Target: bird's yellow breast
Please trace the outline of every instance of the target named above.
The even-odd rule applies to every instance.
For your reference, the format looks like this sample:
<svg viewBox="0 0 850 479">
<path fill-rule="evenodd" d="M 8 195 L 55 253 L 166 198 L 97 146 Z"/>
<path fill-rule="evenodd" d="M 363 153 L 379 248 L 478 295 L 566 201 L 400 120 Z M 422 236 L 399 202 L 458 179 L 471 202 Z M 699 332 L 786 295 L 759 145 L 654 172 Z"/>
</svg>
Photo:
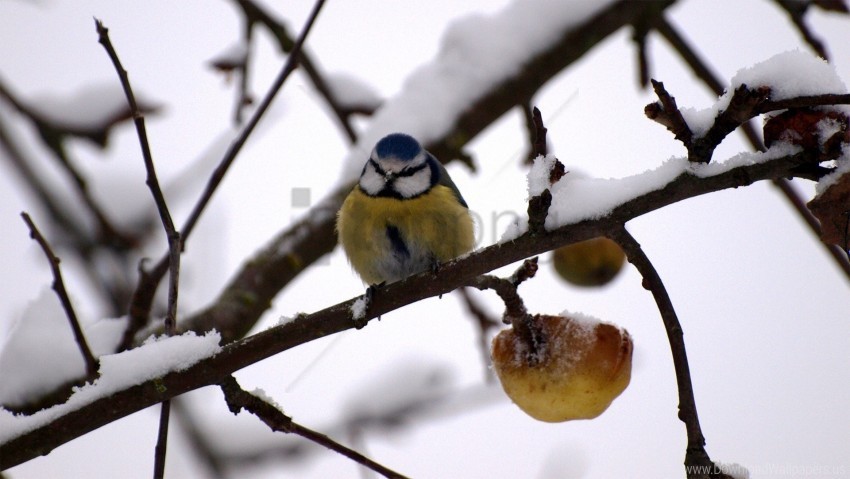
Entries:
<svg viewBox="0 0 850 479">
<path fill-rule="evenodd" d="M 355 271 L 369 284 L 397 281 L 411 274 L 423 271 L 430 263 L 447 261 L 470 251 L 474 244 L 473 222 L 467 208 L 460 204 L 451 189 L 441 185 L 436 185 L 424 194 L 411 199 L 400 199 L 368 196 L 356 185 L 344 202 L 338 214 L 337 227 L 340 241 Z M 402 241 L 407 250 L 408 258 L 400 253 L 398 240 Z M 388 231 L 388 227 L 398 233 L 395 244 Z"/>
</svg>

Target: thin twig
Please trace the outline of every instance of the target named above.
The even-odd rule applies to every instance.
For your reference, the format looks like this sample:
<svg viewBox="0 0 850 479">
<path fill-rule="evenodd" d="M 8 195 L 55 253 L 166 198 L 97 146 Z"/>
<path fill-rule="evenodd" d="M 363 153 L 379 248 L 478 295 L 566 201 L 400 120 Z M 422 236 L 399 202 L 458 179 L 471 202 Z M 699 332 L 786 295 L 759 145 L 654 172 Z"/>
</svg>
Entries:
<svg viewBox="0 0 850 479">
<path fill-rule="evenodd" d="M 645 114 L 650 118 L 663 125 L 674 134 L 676 139 L 682 142 L 689 151 L 693 142 L 693 133 L 684 118 L 676 103 L 675 98 L 668 93 L 662 82 L 650 79 L 655 92 L 659 99 L 659 102 L 648 105 L 645 109 Z"/>
<path fill-rule="evenodd" d="M 404 476 L 335 441 L 327 436 L 312 430 L 294 422 L 291 417 L 287 416 L 274 405 L 259 397 L 242 389 L 233 376 L 228 376 L 219 384 L 224 394 L 226 403 L 232 413 L 237 414 L 243 409 L 255 415 L 274 431 L 295 434 L 336 452 L 388 478 L 404 479 Z"/>
<path fill-rule="evenodd" d="M 323 75 L 307 53 L 301 48 L 298 52 L 300 65 L 320 95 L 325 101 L 335 116 L 351 145 L 357 141 L 357 135 L 349 117 L 354 113 L 371 114 L 371 110 L 361 108 L 354 110 L 342 107 L 337 100 Z M 247 22 L 253 23 L 257 22 L 263 24 L 277 40 L 281 50 L 292 55 L 295 51 L 295 44 L 289 36 L 286 26 L 277 20 L 262 7 L 251 0 L 234 0 L 242 10 Z"/>
<path fill-rule="evenodd" d="M 529 231 L 536 233 L 542 232 L 545 228 L 545 223 L 552 200 L 551 190 L 547 187 L 543 192 L 529 199 L 527 208 Z M 547 131 L 544 125 L 540 111 L 535 106 L 526 119 L 530 133 L 533 158 L 546 153 L 547 149 L 546 137 Z M 560 180 L 566 173 L 564 165 L 556 158 L 549 172 L 548 186 L 552 186 Z"/>
<path fill-rule="evenodd" d="M 54 279 L 52 288 L 56 293 L 64 309 L 74 335 L 76 342 L 86 364 L 87 379 L 91 380 L 97 377 L 99 366 L 98 361 L 91 352 L 65 287 L 60 268 L 60 259 L 55 255 L 50 246 L 38 229 L 30 217 L 25 211 L 20 214 L 30 230 L 30 235 L 41 247 L 50 264 Z"/>
<path fill-rule="evenodd" d="M 788 14 L 793 24 L 801 35 L 806 43 L 821 57 L 826 60 L 829 60 L 827 52 L 823 42 L 815 36 L 808 26 L 805 21 L 805 14 L 811 3 L 792 0 L 774 0 L 776 4 Z"/>
<path fill-rule="evenodd" d="M 181 243 L 181 235 L 175 228 L 166 202 L 159 184 L 146 132 L 144 117 L 138 106 L 127 74 L 108 36 L 108 30 L 101 21 L 96 19 L 95 23 L 99 42 L 105 49 L 117 72 L 131 111 L 139 139 L 147 175 L 146 182 L 152 194 L 167 237 L 169 266 L 169 284 L 167 312 L 164 323 L 166 334 L 170 336 L 175 333 L 179 282 Z M 162 401 L 157 442 L 155 448 L 154 479 L 162 479 L 164 475 L 170 412 L 170 400 Z"/>
<path fill-rule="evenodd" d="M 292 72 L 296 69 L 301 49 L 323 5 L 326 0 L 317 0 L 310 15 L 285 64 L 262 101 L 237 138 L 232 142 L 221 161 L 214 171 L 201 196 L 191 212 L 182 230 L 183 243 L 185 244 L 217 188 L 249 137 L 271 104 L 274 98 Z M 157 286 L 168 269 L 168 255 L 160 260 L 154 268 L 142 277 L 132 300 L 130 308 L 131 323 L 140 330 L 146 322 Z"/>
<path fill-rule="evenodd" d="M 492 289 L 501 298 L 505 305 L 505 312 L 503 316 L 503 322 L 506 324 L 511 324 L 515 318 L 521 318 L 529 315 L 528 311 L 521 297 L 518 293 L 516 285 L 508 279 L 501 278 L 491 275 L 483 275 L 475 278 L 467 285 L 480 290 Z M 536 258 L 534 260 L 536 264 Z"/>
<path fill-rule="evenodd" d="M 166 400 L 161 403 L 160 417 L 158 427 L 157 441 L 155 447 L 155 453 L 154 470 L 153 479 L 163 479 L 165 475 L 165 461 L 167 450 L 167 444 L 169 425 L 171 400 Z"/>
<path fill-rule="evenodd" d="M 546 137 L 547 130 L 544 126 L 540 110 L 529 102 L 525 102 L 521 107 L 523 113 L 528 140 L 529 147 L 529 153 L 524 162 L 529 165 L 533 163 L 533 160 L 539 156 L 546 156 L 548 153 L 548 147 Z"/>
<path fill-rule="evenodd" d="M 685 424 L 687 432 L 687 446 L 685 460 L 685 466 L 710 466 L 705 470 L 716 471 L 705 449 L 705 439 L 700 427 L 688 362 L 682 328 L 668 294 L 659 275 L 639 244 L 623 226 L 612 231 L 611 237 L 621 246 L 630 261 L 637 269 L 643 278 L 643 286 L 652 293 L 661 315 L 671 348 L 679 395 L 679 417 Z M 693 477 L 690 471 L 696 469 L 688 467 L 688 477 Z"/>
<path fill-rule="evenodd" d="M 147 175 L 146 183 L 150 190 L 153 197 L 167 237 L 169 253 L 167 257 L 169 264 L 169 283 L 168 308 L 165 320 L 165 330 L 168 335 L 174 334 L 176 327 L 176 313 L 178 293 L 180 256 L 182 246 L 180 233 L 176 230 L 165 199 L 159 184 L 146 132 L 144 117 L 138 106 L 126 71 L 121 64 L 120 60 L 108 36 L 108 30 L 101 21 L 96 19 L 95 22 L 99 41 L 105 49 L 117 72 L 129 104 L 139 139 Z"/>
<path fill-rule="evenodd" d="M 472 279 L 467 286 L 473 287 L 480 290 L 491 289 L 501 298 L 505 305 L 505 310 L 502 321 L 506 324 L 510 324 L 518 335 L 529 347 L 533 351 L 538 351 L 545 341 L 539 327 L 534 321 L 532 316 L 528 311 L 521 296 L 518 292 L 518 286 L 524 281 L 531 278 L 536 274 L 538 267 L 538 257 L 525 260 L 518 270 L 509 278 L 501 278 L 491 275 L 482 275 Z"/>
<path fill-rule="evenodd" d="M 547 129 L 544 124 L 540 110 L 536 106 L 531 109 L 531 136 L 532 154 L 534 157 L 541 156 L 546 156 L 548 153 L 547 138 Z"/>
<path fill-rule="evenodd" d="M 239 76 L 239 87 L 237 88 L 236 103 L 234 106 L 234 121 L 235 125 L 242 125 L 244 109 L 253 102 L 249 91 L 249 78 L 252 53 L 253 29 L 254 23 L 251 19 L 246 17 L 244 23 L 244 28 L 242 41 L 245 46 L 245 53 L 244 60 L 238 68 Z"/>
<path fill-rule="evenodd" d="M 482 355 L 482 361 L 484 372 L 485 381 L 491 382 L 495 379 L 490 365 L 489 338 L 489 334 L 490 330 L 499 326 L 500 322 L 489 315 L 482 306 L 478 304 L 465 288 L 458 288 L 456 291 L 460 294 L 466 307 L 468 312 L 475 318 L 477 327 L 477 337 L 480 351 Z"/>
<path fill-rule="evenodd" d="M 647 36 L 649 31 L 649 27 L 645 17 L 641 17 L 633 25 L 632 40 L 635 42 L 636 48 L 638 68 L 638 84 L 640 88 L 644 88 L 649 85 L 650 77 L 650 69 L 647 52 Z"/>
<path fill-rule="evenodd" d="M 770 99 L 771 91 L 770 86 L 756 86 L 750 89 L 746 84 L 742 84 L 735 89 L 730 99 L 728 106 L 716 116 L 710 128 L 701 136 L 694 138 L 688 150 L 688 158 L 690 162 L 709 163 L 717 146 L 730 134 L 740 126 L 763 112 L 762 107 Z"/>
</svg>

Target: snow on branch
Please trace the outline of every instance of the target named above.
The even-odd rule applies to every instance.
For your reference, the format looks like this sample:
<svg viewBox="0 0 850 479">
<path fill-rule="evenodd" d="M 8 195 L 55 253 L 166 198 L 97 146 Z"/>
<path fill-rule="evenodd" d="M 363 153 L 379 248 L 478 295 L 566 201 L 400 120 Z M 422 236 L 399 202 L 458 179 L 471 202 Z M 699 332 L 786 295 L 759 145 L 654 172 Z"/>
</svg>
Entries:
<svg viewBox="0 0 850 479">
<path fill-rule="evenodd" d="M 730 88 L 709 108 L 701 110 L 681 109 L 677 106 L 675 100 L 665 89 L 663 83 L 651 80 L 659 101 L 646 106 L 645 112 L 648 117 L 668 128 L 687 149 L 689 161 L 703 163 L 710 162 L 714 150 L 726 136 L 750 119 L 762 114 L 783 109 L 845 104 L 850 104 L 850 96 L 845 85 L 836 73 L 833 66 L 809 54 L 796 50 L 777 55 L 763 62 L 738 72 L 732 79 Z"/>
<path fill-rule="evenodd" d="M 7 468 L 49 451 L 100 426 L 167 399 L 201 387 L 216 384 L 237 370 L 301 344 L 354 327 L 351 317 L 351 306 L 358 297 L 314 313 L 306 315 L 230 344 L 218 350 L 218 334 L 214 334 L 215 348 L 202 348 L 203 354 L 191 354 L 191 361 L 183 360 L 180 370 L 168 366 L 155 377 L 147 376 L 144 382 L 135 381 L 116 385 L 103 371 L 109 357 L 101 357 L 101 377 L 95 386 L 108 377 L 111 385 L 106 390 L 87 386 L 66 403 L 24 418 L 1 414 L 5 443 L 0 444 L 0 468 Z M 764 154 L 744 154 L 720 167 L 702 166 L 698 171 L 688 170 L 684 159 L 677 162 L 676 174 L 653 190 L 631 190 L 633 195 L 612 206 L 607 214 L 554 225 L 539 233 L 519 235 L 512 240 L 488 247 L 462 258 L 444 264 L 436 274 L 426 272 L 383 287 L 382 294 L 374 296 L 366 317 L 371 319 L 417 301 L 449 292 L 470 282 L 474 278 L 498 268 L 567 244 L 591 238 L 612 231 L 638 216 L 688 198 L 724 189 L 748 185 L 752 182 L 780 177 L 793 177 L 797 168 L 836 158 L 828 153 L 817 151 L 802 151 L 797 147 L 775 148 Z M 653 184 L 659 174 L 653 170 L 630 180 L 638 184 Z M 117 355 L 146 354 L 150 348 L 140 348 Z M 98 389 L 97 399 L 92 399 L 92 389 Z M 150 360 L 133 361 L 141 366 Z M 85 401 L 77 397 L 84 391 Z"/>
</svg>

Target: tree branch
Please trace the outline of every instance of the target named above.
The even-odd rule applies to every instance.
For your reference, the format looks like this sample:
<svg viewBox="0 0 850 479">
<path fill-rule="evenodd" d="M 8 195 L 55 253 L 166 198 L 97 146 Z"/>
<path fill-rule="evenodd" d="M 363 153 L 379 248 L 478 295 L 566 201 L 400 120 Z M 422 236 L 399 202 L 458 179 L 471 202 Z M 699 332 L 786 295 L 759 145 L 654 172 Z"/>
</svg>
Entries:
<svg viewBox="0 0 850 479">
<path fill-rule="evenodd" d="M 189 216 L 182 230 L 184 245 L 199 219 L 222 180 L 256 126 L 269 107 L 272 101 L 292 72 L 296 69 L 299 57 L 299 53 L 323 5 L 326 0 L 317 0 L 293 49 L 284 66 L 273 83 L 268 92 L 237 138 L 233 141 L 219 164 L 214 171 L 204 191 Z M 158 285 L 168 268 L 168 254 L 151 271 L 143 275 L 133 297 L 129 312 L 134 333 L 141 329 L 146 324 L 155 292 Z M 124 341 L 123 347 L 129 347 L 129 342 Z"/>
<path fill-rule="evenodd" d="M 247 366 L 291 348 L 354 327 L 350 308 L 359 297 L 344 302 L 266 330 L 223 347 L 219 353 L 192 366 L 96 400 L 0 445 L 0 470 L 20 464 L 101 426 L 160 402 L 198 388 L 219 383 L 228 375 Z M 581 221 L 538 234 L 527 233 L 509 242 L 497 244 L 478 251 L 464 258 L 442 264 L 437 274 L 426 272 L 383 287 L 382 294 L 374 297 L 368 312 L 371 319 L 422 299 L 447 293 L 470 282 L 473 278 L 514 262 L 572 243 L 602 235 L 636 217 L 685 199 L 724 189 L 748 185 L 756 181 L 793 176 L 796 169 L 802 165 L 832 159 L 815 152 L 802 152 L 764 162 L 735 167 L 713 176 L 700 177 L 684 172 L 661 188 L 635 197 L 612 209 L 609 215 L 598 219 Z"/>
<path fill-rule="evenodd" d="M 237 414 L 243 409 L 255 415 L 274 431 L 295 434 L 338 453 L 388 478 L 397 479 L 402 479 L 406 477 L 333 440 L 329 437 L 305 427 L 293 421 L 291 417 L 287 416 L 274 405 L 255 395 L 244 391 L 233 376 L 228 376 L 219 384 L 224 395 L 227 404 L 232 414 Z"/>
<path fill-rule="evenodd" d="M 298 53 L 300 65 L 318 93 L 325 101 L 333 113 L 350 143 L 354 143 L 358 139 L 350 120 L 352 112 L 342 107 L 337 100 L 319 69 L 312 60 L 311 56 L 302 48 Z M 291 38 L 285 25 L 277 20 L 262 7 L 251 0 L 233 0 L 241 9 L 247 24 L 259 23 L 265 26 L 277 41 L 281 51 L 293 54 L 293 48 L 295 44 Z M 370 113 L 372 112 L 360 110 L 359 113 Z"/>
<path fill-rule="evenodd" d="M 489 383 L 493 381 L 494 377 L 490 365 L 490 350 L 489 334 L 490 330 L 496 328 L 500 325 L 501 322 L 490 316 L 486 310 L 474 300 L 465 287 L 456 290 L 461 296 L 468 312 L 476 320 L 477 330 L 478 348 L 481 354 L 485 381 Z"/>
<path fill-rule="evenodd" d="M 688 65 L 697 77 L 704 82 L 714 94 L 720 96 L 723 92 L 724 86 L 719 77 L 689 44 L 673 25 L 668 22 L 662 12 L 655 17 L 654 27 L 671 45 Z M 803 219 L 817 237 L 821 238 L 821 227 L 819 222 L 805 205 L 799 194 L 785 178 L 774 178 L 773 182 L 780 190 L 794 209 Z M 819 100 L 829 101 L 827 97 L 834 96 L 836 100 L 847 100 L 846 95 L 821 95 L 816 97 L 804 97 L 775 101 L 769 100 L 771 111 L 794 107 L 798 108 L 815 106 Z M 848 279 L 850 279 L 850 262 L 843 251 L 835 245 L 821 243 Z M 765 148 L 751 120 L 742 123 L 742 131 L 754 150 L 764 152 Z"/>
<path fill-rule="evenodd" d="M 829 58 L 824 43 L 812 33 L 805 21 L 805 14 L 811 3 L 791 0 L 774 0 L 776 4 L 788 14 L 792 23 L 798 31 L 806 43 L 823 59 L 828 60 Z"/>
<path fill-rule="evenodd" d="M 50 246 L 27 213 L 22 211 L 21 215 L 30 230 L 30 236 L 39 244 L 48 260 L 54 277 L 52 288 L 56 293 L 64 309 L 72 330 L 77 344 L 86 365 L 86 380 L 92 380 L 98 376 L 99 363 L 90 350 L 64 284 L 60 267 L 60 259 L 55 255 Z"/>
<path fill-rule="evenodd" d="M 146 131 L 144 116 L 138 106 L 127 72 L 123 67 L 108 35 L 108 30 L 100 20 L 95 19 L 95 23 L 99 42 L 105 49 L 118 75 L 132 114 L 142 153 L 147 176 L 146 182 L 153 196 L 168 241 L 169 277 L 168 305 L 164 325 L 166 334 L 170 336 L 175 333 L 179 286 L 180 256 L 182 248 L 181 235 L 175 228 L 165 199 L 159 184 Z M 170 400 L 162 402 L 157 441 L 155 448 L 154 479 L 160 479 L 164 477 L 170 410 Z"/>
<path fill-rule="evenodd" d="M 643 287 L 651 292 L 656 302 L 661 315 L 671 348 L 679 395 L 679 417 L 685 424 L 687 432 L 687 444 L 685 462 L 688 478 L 708 477 L 704 471 L 717 471 L 705 448 L 705 439 L 700 426 L 685 346 L 682 328 L 672 303 L 660 277 L 638 242 L 632 237 L 624 227 L 619 227 L 610 232 L 611 236 L 622 248 L 630 261 L 637 269 L 643 278 Z M 724 475 L 712 473 L 711 477 L 729 477 Z"/>
<path fill-rule="evenodd" d="M 261 250 L 248 260 L 215 301 L 198 313 L 183 320 L 184 329 L 202 332 L 215 328 L 221 333 L 224 342 L 230 342 L 245 335 L 269 307 L 273 298 L 308 266 L 331 251 L 337 245 L 334 230 L 335 214 L 353 186 L 353 182 L 335 189 L 304 218 L 280 232 Z M 516 105 L 516 98 L 528 98 L 557 73 L 579 59 L 595 45 L 648 11 L 662 10 L 672 4 L 673 0 L 665 0 L 660 2 L 641 2 L 619 1 L 602 10 L 595 17 L 564 32 L 561 38 L 544 51 L 527 61 L 521 71 L 494 84 L 490 90 L 471 100 L 465 110 L 460 111 L 452 129 L 424 146 L 438 158 L 454 158 L 464 145 L 494 121 Z"/>
</svg>

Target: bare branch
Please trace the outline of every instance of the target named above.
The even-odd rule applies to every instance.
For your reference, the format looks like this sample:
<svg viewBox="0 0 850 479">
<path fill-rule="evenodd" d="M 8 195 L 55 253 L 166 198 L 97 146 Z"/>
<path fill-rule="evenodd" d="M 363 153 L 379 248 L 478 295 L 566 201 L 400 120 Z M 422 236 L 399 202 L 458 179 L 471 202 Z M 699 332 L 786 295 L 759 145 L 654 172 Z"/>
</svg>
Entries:
<svg viewBox="0 0 850 479">
<path fill-rule="evenodd" d="M 99 42 L 105 49 L 117 72 L 131 111 L 141 147 L 147 175 L 146 182 L 152 194 L 167 237 L 169 265 L 169 284 L 167 312 L 164 323 L 166 334 L 170 336 L 176 332 L 176 319 L 179 287 L 180 257 L 182 246 L 180 233 L 175 229 L 171 215 L 159 184 L 146 132 L 144 117 L 137 104 L 127 72 L 123 67 L 108 35 L 108 30 L 101 21 L 96 19 L 95 23 Z M 160 479 L 164 477 L 170 410 L 170 400 L 162 402 L 157 441 L 155 448 L 154 479 Z"/>
<path fill-rule="evenodd" d="M 693 141 L 693 134 L 683 117 L 676 103 L 675 98 L 670 95 L 664 87 L 663 83 L 650 79 L 656 94 L 659 98 L 659 102 L 650 104 L 645 107 L 645 113 L 647 117 L 661 124 L 674 134 L 676 139 L 682 142 L 689 151 Z"/>
<path fill-rule="evenodd" d="M 204 191 L 189 216 L 182 230 L 183 244 L 188 239 L 201 215 L 246 141 L 269 107 L 272 101 L 287 79 L 297 66 L 300 52 L 306 38 L 316 20 L 325 0 L 317 0 L 301 34 L 295 44 L 292 51 L 285 64 L 262 101 L 237 138 L 233 141 L 219 164 L 214 171 Z M 130 307 L 131 322 L 137 331 L 146 324 L 152 301 L 158 284 L 168 269 L 167 255 L 147 274 L 142 276 Z"/>
<path fill-rule="evenodd" d="M 60 268 L 60 259 L 55 255 L 50 246 L 38 229 L 30 217 L 25 211 L 20 214 L 30 230 L 30 235 L 41 247 L 49 262 L 53 274 L 54 280 L 52 287 L 56 293 L 64 309 L 74 335 L 76 342 L 86 364 L 87 378 L 90 381 L 98 376 L 99 363 L 92 353 L 88 345 L 65 287 Z"/>
<path fill-rule="evenodd" d="M 169 253 L 168 255 L 170 276 L 168 300 L 168 310 L 165 320 L 165 330 L 168 335 L 172 335 L 176 328 L 176 312 L 178 292 L 180 255 L 182 246 L 180 233 L 176 230 L 165 199 L 159 184 L 146 132 L 144 117 L 138 106 L 126 71 L 121 64 L 120 60 L 108 36 L 108 30 L 101 21 L 96 19 L 95 23 L 99 42 L 104 47 L 118 74 L 123 89 L 127 98 L 139 139 L 147 175 L 146 183 L 151 191 L 167 237 Z"/>
<path fill-rule="evenodd" d="M 514 330 L 524 341 L 535 350 L 545 342 L 544 336 L 538 325 L 534 322 L 518 292 L 518 287 L 521 282 L 532 277 L 536 274 L 539 260 L 535 257 L 525 260 L 518 270 L 509 279 L 505 279 L 490 275 L 483 275 L 475 278 L 467 285 L 481 290 L 490 289 L 496 292 L 505 304 L 505 310 L 502 321 L 506 324 L 511 324 Z"/>
<path fill-rule="evenodd" d="M 611 231 L 611 236 L 623 249 L 629 260 L 638 270 L 642 276 L 644 287 L 650 291 L 654 297 L 661 315 L 671 348 L 679 395 L 679 418 L 685 423 L 688 440 L 684 465 L 697 467 L 688 467 L 688 478 L 697 477 L 698 466 L 708 466 L 701 470 L 717 471 L 705 450 L 705 440 L 699 422 L 682 329 L 672 303 L 660 277 L 649 259 L 645 254 L 637 241 L 623 227 Z M 712 477 L 729 477 L 721 474 L 712 474 Z"/>
<path fill-rule="evenodd" d="M 805 14 L 810 5 L 808 2 L 803 2 L 791 0 L 774 0 L 776 4 L 788 14 L 792 23 L 809 46 L 821 57 L 827 61 L 829 58 L 824 43 L 812 33 L 805 21 Z"/>
<path fill-rule="evenodd" d="M 638 84 L 640 88 L 644 88 L 649 85 L 650 79 L 650 69 L 647 52 L 646 41 L 650 27 L 647 24 L 646 17 L 642 17 L 633 23 L 633 28 L 632 39 L 635 43 L 636 49 L 638 69 Z"/>
<path fill-rule="evenodd" d="M 540 111 L 537 107 L 533 107 L 531 111 L 532 140 L 532 153 L 533 157 L 544 156 L 548 153 L 547 140 L 547 130 L 544 125 Z"/>
<path fill-rule="evenodd" d="M 351 113 L 359 113 L 369 114 L 373 112 L 361 109 L 354 111 L 344 108 L 340 105 L 323 75 L 313 61 L 311 56 L 302 48 L 298 53 L 300 65 L 320 95 L 325 101 L 333 113 L 348 139 L 352 144 L 356 141 L 357 135 L 350 120 Z M 292 55 L 295 43 L 291 38 L 285 25 L 276 19 L 260 5 L 251 0 L 233 0 L 241 8 L 247 24 L 259 23 L 264 25 L 277 40 L 281 50 Z"/>
<path fill-rule="evenodd" d="M 388 478 L 402 479 L 406 477 L 337 442 L 325 435 L 312 430 L 294 422 L 291 417 L 287 416 L 276 407 L 263 399 L 242 389 L 233 376 L 227 376 L 220 384 L 221 389 L 224 394 L 227 405 L 233 414 L 237 414 L 243 409 L 255 415 L 274 431 L 295 434 L 341 454 L 346 457 Z"/>
<path fill-rule="evenodd" d="M 456 290 L 458 294 L 462 297 L 467 310 L 476 321 L 477 329 L 477 335 L 479 350 L 482 355 L 482 361 L 485 381 L 492 382 L 494 378 L 490 365 L 489 338 L 489 332 L 500 325 L 501 322 L 490 316 L 481 305 L 479 305 L 464 287 Z"/>
</svg>

